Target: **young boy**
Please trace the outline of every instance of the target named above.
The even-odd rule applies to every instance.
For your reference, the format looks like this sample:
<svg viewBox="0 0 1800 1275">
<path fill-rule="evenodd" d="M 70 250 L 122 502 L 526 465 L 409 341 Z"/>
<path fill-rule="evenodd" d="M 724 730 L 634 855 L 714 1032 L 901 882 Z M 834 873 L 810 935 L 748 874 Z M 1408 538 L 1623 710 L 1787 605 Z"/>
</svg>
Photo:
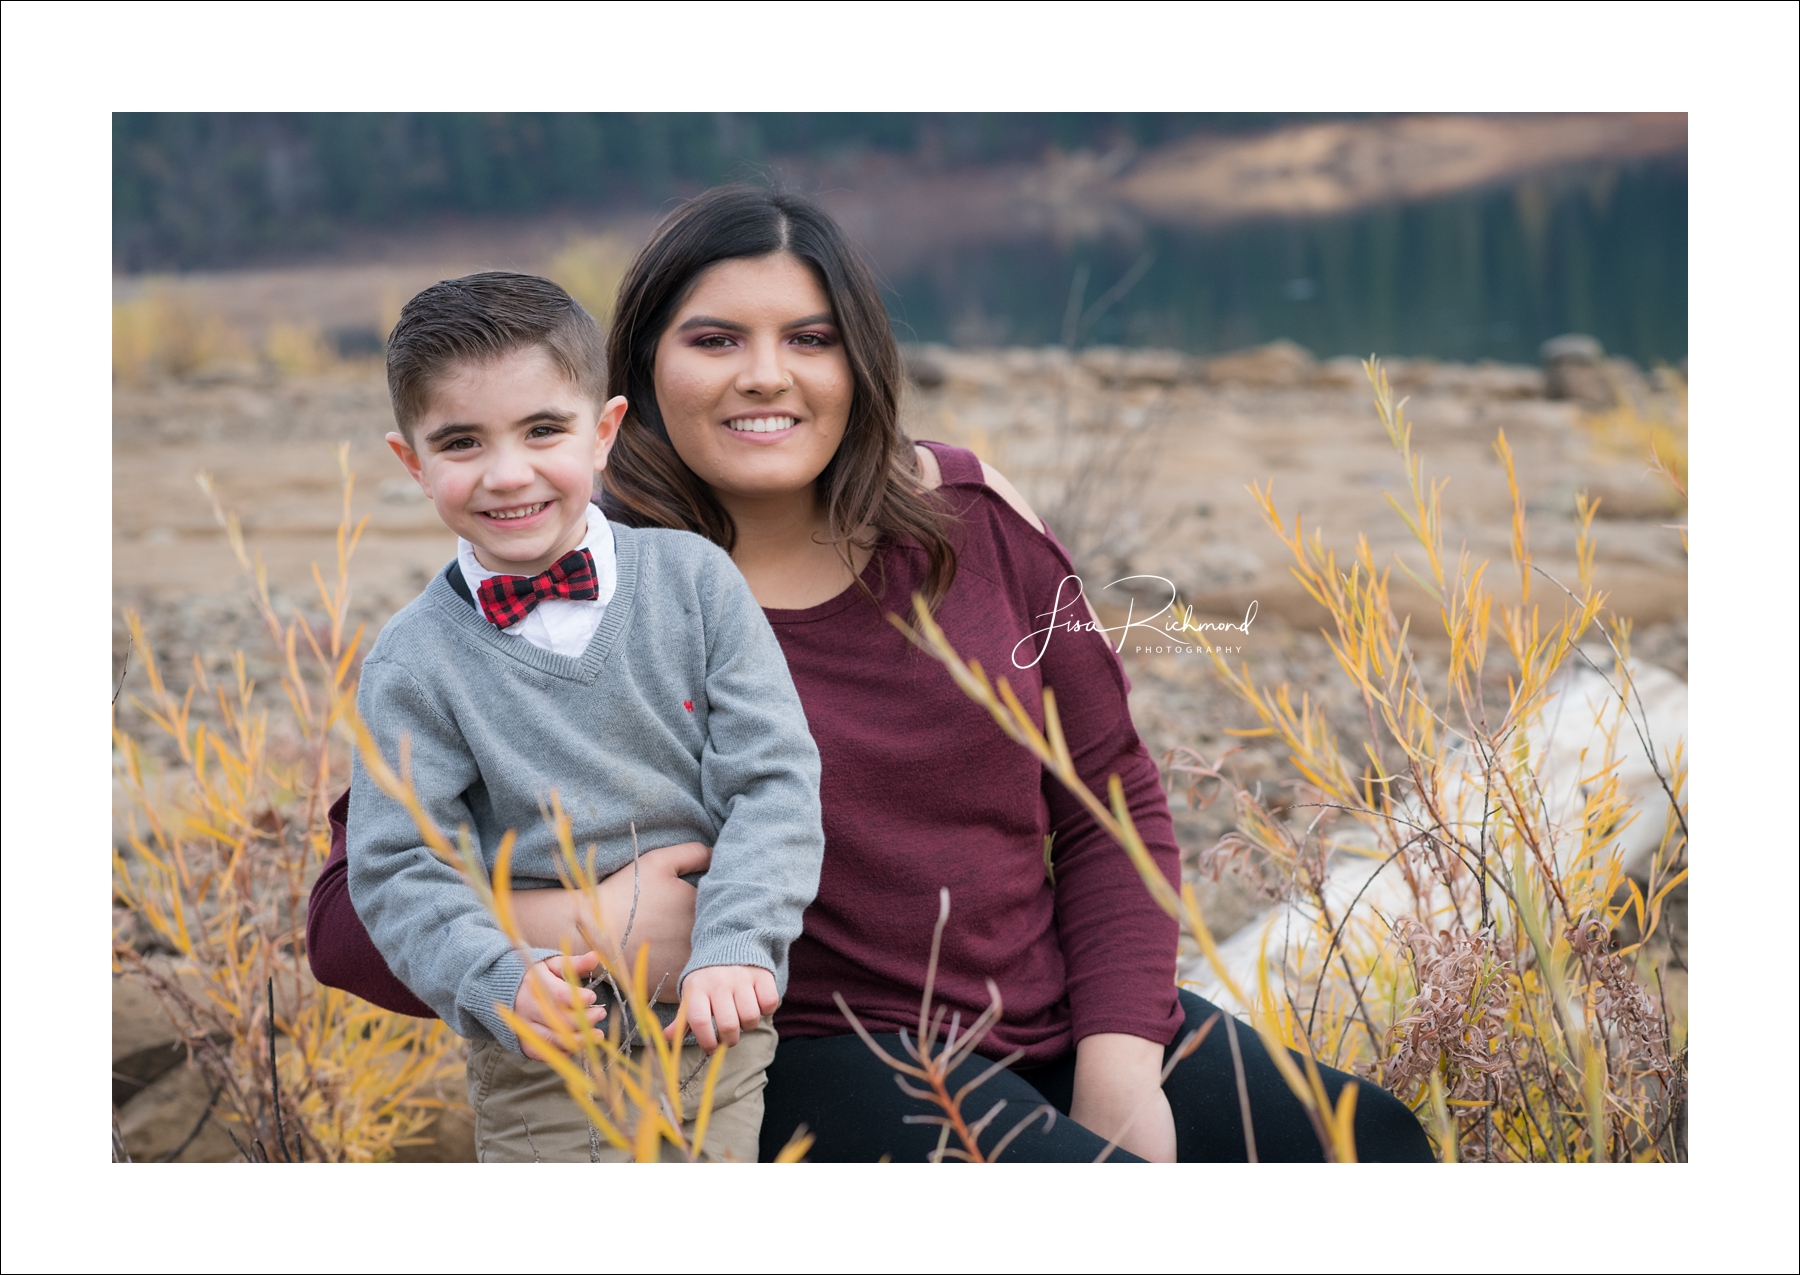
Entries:
<svg viewBox="0 0 1800 1275">
<path fill-rule="evenodd" d="M 697 1044 L 684 1049 L 684 1079 L 719 1042 L 730 1043 L 705 1146 L 712 1159 L 756 1159 L 764 1073 L 776 1041 L 768 1018 L 785 986 L 787 953 L 817 887 L 822 853 L 818 755 L 774 634 L 728 555 L 696 534 L 610 524 L 589 501 L 628 404 L 604 397 L 602 341 L 595 321 L 551 281 L 497 271 L 439 283 L 409 301 L 388 343 L 387 376 L 398 429 L 387 441 L 459 540 L 458 557 L 385 627 L 363 665 L 358 708 L 391 766 L 409 749 L 411 782 L 440 828 L 466 826 L 491 872 L 502 835 L 515 829 L 512 876 L 516 889 L 557 886 L 558 842 L 543 815 L 554 790 L 572 822 L 576 847 L 598 846 L 598 876 L 633 865 L 633 826 L 640 851 L 698 841 L 712 847 L 710 870 L 699 880 L 691 959 L 680 977 Z M 597 1139 L 547 1063 L 525 1057 L 495 1003 L 544 1023 L 543 999 L 566 997 L 560 953 L 533 948 L 530 971 L 456 870 L 426 849 L 407 810 L 380 792 L 358 763 L 352 777 L 347 872 L 353 905 L 394 973 L 471 1043 L 468 1071 L 481 1160 L 625 1158 Z M 584 952 L 575 969 L 588 973 L 598 958 Z"/>
</svg>

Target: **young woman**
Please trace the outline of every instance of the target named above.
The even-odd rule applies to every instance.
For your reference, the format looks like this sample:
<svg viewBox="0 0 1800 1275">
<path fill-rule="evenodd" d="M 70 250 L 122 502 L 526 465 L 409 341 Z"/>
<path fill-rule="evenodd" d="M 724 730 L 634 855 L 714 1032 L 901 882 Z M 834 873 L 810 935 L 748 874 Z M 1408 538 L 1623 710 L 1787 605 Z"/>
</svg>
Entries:
<svg viewBox="0 0 1800 1275">
<path fill-rule="evenodd" d="M 826 853 L 818 896 L 790 953 L 790 988 L 775 1020 L 781 1037 L 764 1100 L 763 1158 L 770 1158 L 802 1123 L 814 1134 L 813 1161 L 922 1160 L 937 1143 L 937 1127 L 904 1120 L 936 1110 L 901 1093 L 885 1065 L 853 1034 L 834 993 L 891 1054 L 901 1055 L 898 1032 L 915 1029 L 942 888 L 951 902 L 932 999 L 970 1023 L 998 988 L 1005 1012 L 955 1083 L 1016 1052 L 968 1101 L 970 1119 L 1007 1101 L 981 1138 L 989 1149 L 1032 1110 L 1049 1103 L 1059 1118 L 1035 1121 L 1005 1149 L 1005 1160 L 1090 1161 L 1115 1137 L 1114 1159 L 1222 1160 L 1320 1159 L 1319 1140 L 1253 1032 L 1238 1031 L 1252 1119 L 1245 1130 L 1231 1048 L 1222 1023 L 1162 1081 L 1165 1057 L 1216 1010 L 1174 984 L 1177 935 L 1124 854 L 1082 808 L 888 621 L 922 591 L 956 650 L 1006 678 L 1033 711 L 1052 687 L 1075 763 L 1096 792 L 1119 775 L 1134 819 L 1163 874 L 1177 882 L 1180 862 L 1158 773 L 1129 720 L 1123 668 L 1100 634 L 1038 636 L 1071 564 L 1061 547 L 1008 482 L 965 450 L 908 441 L 898 423 L 902 367 L 872 275 L 832 221 L 804 198 L 731 185 L 689 201 L 659 227 L 623 281 L 609 339 L 609 390 L 631 403 L 604 477 L 603 508 L 618 522 L 692 529 L 728 549 L 780 639 L 821 756 Z M 428 1014 L 382 964 L 351 908 L 337 852 L 313 891 L 308 953 L 321 980 L 396 1010 Z M 650 942 L 653 972 L 685 964 L 695 893 L 680 877 L 707 865 L 707 847 L 689 843 L 643 856 L 632 939 Z M 1327 1071 L 1328 1090 L 1359 1084 L 1355 1131 L 1362 1159 L 1429 1159 L 1426 1136 L 1404 1106 L 1376 1086 Z M 576 896 L 544 889 L 518 895 L 530 940 L 550 947 L 575 934 Z M 630 872 L 601 885 L 611 933 L 633 903 Z"/>
</svg>

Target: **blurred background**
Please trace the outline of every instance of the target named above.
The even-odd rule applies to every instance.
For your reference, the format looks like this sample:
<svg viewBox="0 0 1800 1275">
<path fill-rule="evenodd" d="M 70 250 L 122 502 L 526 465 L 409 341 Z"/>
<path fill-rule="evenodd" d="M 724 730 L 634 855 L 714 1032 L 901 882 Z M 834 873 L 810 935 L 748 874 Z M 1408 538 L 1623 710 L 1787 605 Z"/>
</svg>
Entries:
<svg viewBox="0 0 1800 1275">
<path fill-rule="evenodd" d="M 817 114 L 115 115 L 113 261 L 122 298 L 156 277 L 177 276 L 206 306 L 246 328 L 315 323 L 339 353 L 356 353 L 379 337 L 385 307 L 446 272 L 482 264 L 564 269 L 605 281 L 608 255 L 626 255 L 673 202 L 723 180 L 780 181 L 823 200 L 878 264 L 901 338 L 961 346 L 1106 344 L 1211 353 L 1288 338 L 1322 357 L 1352 353 L 1532 362 L 1543 339 L 1577 330 L 1645 366 L 1686 355 L 1686 125 L 1685 116 L 951 115 Z"/>
</svg>

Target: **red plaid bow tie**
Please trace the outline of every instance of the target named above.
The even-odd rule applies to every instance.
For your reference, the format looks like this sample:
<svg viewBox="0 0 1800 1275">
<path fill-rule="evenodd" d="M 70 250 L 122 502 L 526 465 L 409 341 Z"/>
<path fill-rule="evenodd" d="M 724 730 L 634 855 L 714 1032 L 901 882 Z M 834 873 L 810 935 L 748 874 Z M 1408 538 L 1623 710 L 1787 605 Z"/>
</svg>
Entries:
<svg viewBox="0 0 1800 1275">
<path fill-rule="evenodd" d="M 485 617 L 498 628 L 505 629 L 519 623 L 542 601 L 550 599 L 593 600 L 599 596 L 594 558 L 588 549 L 580 548 L 566 554 L 543 573 L 531 577 L 495 575 L 482 582 L 477 592 L 481 609 Z"/>
</svg>

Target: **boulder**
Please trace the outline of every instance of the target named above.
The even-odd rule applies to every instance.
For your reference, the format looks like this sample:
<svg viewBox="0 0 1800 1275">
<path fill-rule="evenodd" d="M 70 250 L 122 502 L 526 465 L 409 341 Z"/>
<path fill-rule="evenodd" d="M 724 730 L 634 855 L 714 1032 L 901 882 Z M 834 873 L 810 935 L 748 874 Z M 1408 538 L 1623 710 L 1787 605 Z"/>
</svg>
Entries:
<svg viewBox="0 0 1800 1275">
<path fill-rule="evenodd" d="M 1078 357 L 1079 365 L 1106 383 L 1129 386 L 1142 385 L 1172 385 L 1194 378 L 1200 370 L 1199 361 L 1190 359 L 1173 350 L 1147 349 L 1127 349 L 1119 347 L 1092 347 L 1082 351 Z"/>
<path fill-rule="evenodd" d="M 1203 361 L 1203 379 L 1214 384 L 1235 384 L 1264 387 L 1298 385 L 1311 379 L 1317 365 L 1312 353 L 1294 342 L 1283 339 L 1258 347 L 1227 353 Z"/>
<path fill-rule="evenodd" d="M 238 1154 L 215 1107 L 202 1125 L 201 1116 L 208 1111 L 211 1092 L 205 1078 L 193 1067 L 178 1064 L 132 1098 L 118 1114 L 119 1127 L 127 1150 L 134 1162 L 157 1161 L 167 1156 L 184 1163 L 223 1162 L 238 1159 Z"/>
<path fill-rule="evenodd" d="M 902 346 L 902 355 L 907 376 L 914 384 L 926 389 L 935 389 L 943 386 L 948 376 L 942 362 L 931 349 L 912 345 Z"/>
<path fill-rule="evenodd" d="M 143 1090 L 186 1061 L 187 1051 L 169 1018 L 143 978 L 124 973 L 113 977 L 112 1022 L 113 1105 L 122 1107 Z"/>
<path fill-rule="evenodd" d="M 1546 396 L 1551 399 L 1574 401 L 1584 406 L 1598 409 L 1612 406 L 1616 400 L 1615 389 L 1605 364 L 1603 349 L 1595 338 L 1582 334 L 1567 334 L 1546 340 L 1540 348 L 1540 358 L 1544 368 Z"/>
</svg>

